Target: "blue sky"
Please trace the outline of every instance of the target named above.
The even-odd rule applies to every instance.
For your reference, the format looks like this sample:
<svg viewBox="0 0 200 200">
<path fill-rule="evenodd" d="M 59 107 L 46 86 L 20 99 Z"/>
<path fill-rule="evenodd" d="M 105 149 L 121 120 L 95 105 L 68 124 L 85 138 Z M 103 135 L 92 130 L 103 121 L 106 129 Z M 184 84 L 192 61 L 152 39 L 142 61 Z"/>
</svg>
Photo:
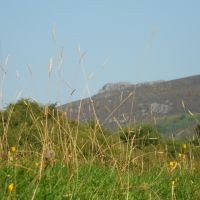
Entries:
<svg viewBox="0 0 200 200">
<path fill-rule="evenodd" d="M 125 81 L 135 83 L 147 81 L 162 80 L 168 80 L 198 74 L 200 74 L 200 1 L 174 0 L 165 1 L 155 0 L 129 0 L 123 1 L 103 0 L 99 1 L 95 0 L 83 0 L 71 1 L 67 0 L 49 1 L 42 1 L 36 0 L 32 1 L 22 0 L 16 1 L 6 0 L 0 0 L 0 55 L 1 73 L 1 82 L 3 106 L 22 97 L 28 97 L 33 98 L 42 103 L 57 102 L 61 104 L 95 94 L 102 86 L 108 82 L 114 82 Z M 48 71 L 49 63 L 53 60 L 51 75 L 49 77 Z M 79 60 L 81 55 L 85 55 L 80 64 Z M 71 92 L 75 89 L 77 90 L 71 96 Z M 5 70 L 6 74 L 2 71 Z"/>
</svg>

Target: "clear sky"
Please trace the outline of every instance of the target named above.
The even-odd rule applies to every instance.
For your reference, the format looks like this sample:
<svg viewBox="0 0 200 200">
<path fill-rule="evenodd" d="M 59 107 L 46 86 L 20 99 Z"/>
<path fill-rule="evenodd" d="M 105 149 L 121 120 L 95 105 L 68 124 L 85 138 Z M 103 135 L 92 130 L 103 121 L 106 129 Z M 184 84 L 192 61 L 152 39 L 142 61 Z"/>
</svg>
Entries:
<svg viewBox="0 0 200 200">
<path fill-rule="evenodd" d="M 54 102 L 61 104 L 97 93 L 106 82 L 118 82 L 124 81 L 134 83 L 158 80 L 168 80 L 193 75 L 200 74 L 200 0 L 127 0 L 123 1 L 113 0 L 78 0 L 74 1 L 66 0 L 51 1 L 47 0 L 19 0 L 15 1 L 7 0 L 0 0 L 0 46 L 1 82 L 3 106 L 22 97 L 28 97 L 36 99 L 41 103 Z M 88 95 L 87 84 L 90 91 Z"/>
</svg>

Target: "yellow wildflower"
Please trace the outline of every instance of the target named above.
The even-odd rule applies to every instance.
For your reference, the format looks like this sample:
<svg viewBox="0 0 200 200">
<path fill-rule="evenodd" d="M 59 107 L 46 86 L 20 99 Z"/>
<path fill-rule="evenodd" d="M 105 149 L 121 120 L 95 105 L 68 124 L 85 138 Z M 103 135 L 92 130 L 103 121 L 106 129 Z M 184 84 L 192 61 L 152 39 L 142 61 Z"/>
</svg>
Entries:
<svg viewBox="0 0 200 200">
<path fill-rule="evenodd" d="M 10 149 L 11 152 L 14 153 L 16 152 L 16 147 L 14 146 L 13 145 Z"/>
<path fill-rule="evenodd" d="M 170 167 L 175 168 L 177 166 L 177 162 L 175 161 L 170 161 L 169 164 Z"/>
<path fill-rule="evenodd" d="M 183 144 L 182 146 L 184 150 L 185 149 L 187 148 L 187 144 Z"/>
<path fill-rule="evenodd" d="M 181 159 L 182 158 L 182 154 L 180 153 L 178 153 L 178 157 Z"/>
<path fill-rule="evenodd" d="M 184 159 L 186 159 L 186 155 L 184 154 L 178 153 L 179 160 L 180 159 L 186 160 Z"/>
<path fill-rule="evenodd" d="M 8 191 L 11 192 L 13 191 L 15 186 L 14 183 L 10 183 L 8 186 Z"/>
<path fill-rule="evenodd" d="M 174 188 L 175 185 L 175 181 L 174 179 L 171 183 Z"/>
</svg>

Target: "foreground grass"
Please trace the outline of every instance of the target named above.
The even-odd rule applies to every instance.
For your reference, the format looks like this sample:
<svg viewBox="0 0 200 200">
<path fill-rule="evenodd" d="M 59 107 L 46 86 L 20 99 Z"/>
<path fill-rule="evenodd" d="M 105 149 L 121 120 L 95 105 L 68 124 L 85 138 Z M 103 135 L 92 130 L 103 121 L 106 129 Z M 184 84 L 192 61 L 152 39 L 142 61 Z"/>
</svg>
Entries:
<svg viewBox="0 0 200 200">
<path fill-rule="evenodd" d="M 149 199 L 183 199 L 187 200 L 192 199 L 200 199 L 200 171 L 195 170 L 192 171 L 176 169 L 172 172 L 169 172 L 166 167 L 149 170 L 142 173 L 137 173 L 131 169 L 123 171 L 111 166 L 107 166 L 93 163 L 81 164 L 78 168 L 58 162 L 47 167 L 43 170 L 41 178 L 38 175 L 39 168 L 36 162 L 26 160 L 23 165 L 19 164 L 18 161 L 12 161 L 6 164 L 1 162 L 0 178 L 1 176 L 0 189 L 0 199 L 29 199 L 33 198 L 38 199 L 136 199 L 140 200 Z M 9 191 L 7 187 L 10 183 L 14 183 L 14 187 L 13 191 Z"/>
<path fill-rule="evenodd" d="M 120 135 L 111 133 L 102 127 L 95 121 L 88 124 L 83 124 L 73 121 L 67 121 L 65 116 L 56 112 L 54 105 L 43 107 L 34 102 L 25 100 L 22 100 L 15 104 L 12 104 L 5 110 L 0 113 L 2 121 L 0 123 L 0 199 L 81 199 L 134 199 L 138 200 L 155 199 L 167 199 L 196 200 L 200 199 L 200 159 L 199 141 L 176 141 L 172 140 L 168 143 L 159 140 L 156 144 L 141 145 L 144 143 L 134 142 L 135 137 L 130 138 L 126 137 L 126 140 L 121 140 Z M 149 134 L 148 128 L 143 130 Z"/>
</svg>

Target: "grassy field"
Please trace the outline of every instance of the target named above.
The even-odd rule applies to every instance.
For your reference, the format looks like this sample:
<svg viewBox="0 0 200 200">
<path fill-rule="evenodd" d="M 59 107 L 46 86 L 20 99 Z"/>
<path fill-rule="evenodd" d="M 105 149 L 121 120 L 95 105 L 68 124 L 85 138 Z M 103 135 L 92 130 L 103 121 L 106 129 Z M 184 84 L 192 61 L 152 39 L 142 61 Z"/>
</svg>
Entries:
<svg viewBox="0 0 200 200">
<path fill-rule="evenodd" d="M 127 135 L 127 129 L 121 130 L 121 133 L 114 133 L 102 127 L 98 121 L 82 124 L 77 121 L 68 121 L 62 113 L 57 112 L 55 105 L 44 106 L 29 100 L 23 99 L 14 104 L 10 104 L 5 110 L 1 111 L 0 134 L 0 199 L 113 199 L 134 199 L 138 200 L 153 199 L 174 199 L 196 200 L 200 199 L 200 154 L 198 138 L 194 141 L 181 140 L 177 141 L 173 139 L 164 140 L 160 137 L 158 143 L 147 142 L 149 138 L 144 135 L 146 129 L 149 135 L 150 129 L 137 127 L 129 132 L 132 136 Z M 140 140 L 138 133 L 143 132 L 140 130 L 144 130 Z"/>
</svg>

